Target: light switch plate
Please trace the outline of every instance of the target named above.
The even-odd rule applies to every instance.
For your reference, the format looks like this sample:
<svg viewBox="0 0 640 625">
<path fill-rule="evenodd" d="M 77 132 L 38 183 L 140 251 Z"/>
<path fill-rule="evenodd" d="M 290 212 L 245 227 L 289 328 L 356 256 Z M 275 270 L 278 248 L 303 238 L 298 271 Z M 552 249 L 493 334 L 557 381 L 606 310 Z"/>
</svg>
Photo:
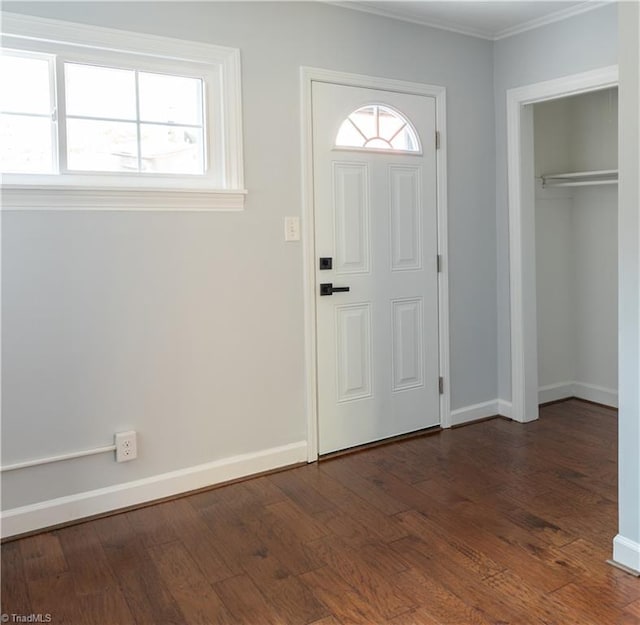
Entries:
<svg viewBox="0 0 640 625">
<path fill-rule="evenodd" d="M 300 241 L 300 218 L 295 216 L 285 217 L 285 241 Z"/>
</svg>

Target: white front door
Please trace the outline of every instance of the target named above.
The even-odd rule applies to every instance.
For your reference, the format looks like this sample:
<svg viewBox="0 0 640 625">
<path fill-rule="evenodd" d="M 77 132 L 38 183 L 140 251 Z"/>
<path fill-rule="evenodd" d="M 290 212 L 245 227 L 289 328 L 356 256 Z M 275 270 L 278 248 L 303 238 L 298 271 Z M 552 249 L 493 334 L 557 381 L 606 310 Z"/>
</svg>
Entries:
<svg viewBox="0 0 640 625">
<path fill-rule="evenodd" d="M 431 97 L 338 85 L 313 81 L 312 86 L 313 124 L 313 160 L 316 272 L 317 372 L 319 454 L 323 454 L 439 425 L 438 303 L 435 99 Z"/>
</svg>

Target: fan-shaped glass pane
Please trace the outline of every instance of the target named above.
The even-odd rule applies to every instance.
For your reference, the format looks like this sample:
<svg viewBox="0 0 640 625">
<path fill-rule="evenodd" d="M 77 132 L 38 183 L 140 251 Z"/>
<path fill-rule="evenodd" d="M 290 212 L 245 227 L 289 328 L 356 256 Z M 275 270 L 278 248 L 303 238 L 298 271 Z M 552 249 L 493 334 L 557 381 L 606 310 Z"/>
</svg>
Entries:
<svg viewBox="0 0 640 625">
<path fill-rule="evenodd" d="M 336 147 L 342 147 L 409 152 L 420 152 L 420 145 L 416 132 L 408 119 L 394 109 L 381 105 L 369 105 L 360 108 L 349 115 L 340 126 L 336 139 Z"/>
<path fill-rule="evenodd" d="M 392 149 L 391 144 L 387 141 L 383 139 L 378 137 L 374 137 L 366 142 L 364 147 L 368 148 L 379 149 Z"/>
<path fill-rule="evenodd" d="M 419 152 L 420 148 L 417 142 L 417 138 L 416 136 L 409 127 L 405 127 L 390 141 L 393 149 L 412 152 Z"/>
<path fill-rule="evenodd" d="M 378 112 L 379 133 L 381 137 L 389 138 L 395 135 L 402 128 L 407 125 L 406 120 L 401 117 L 394 111 L 379 107 Z"/>
</svg>

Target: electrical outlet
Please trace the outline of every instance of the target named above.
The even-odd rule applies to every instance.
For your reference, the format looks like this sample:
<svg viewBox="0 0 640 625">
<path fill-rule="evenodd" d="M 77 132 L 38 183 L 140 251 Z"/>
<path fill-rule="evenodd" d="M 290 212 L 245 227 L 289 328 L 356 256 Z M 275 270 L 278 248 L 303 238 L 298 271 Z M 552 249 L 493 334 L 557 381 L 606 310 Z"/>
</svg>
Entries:
<svg viewBox="0 0 640 625">
<path fill-rule="evenodd" d="M 128 431 L 124 432 L 115 433 L 116 457 L 116 462 L 124 462 L 136 459 L 137 457 L 137 433 L 134 431 Z"/>
<path fill-rule="evenodd" d="M 285 241 L 300 241 L 300 217 L 285 217 Z"/>
</svg>

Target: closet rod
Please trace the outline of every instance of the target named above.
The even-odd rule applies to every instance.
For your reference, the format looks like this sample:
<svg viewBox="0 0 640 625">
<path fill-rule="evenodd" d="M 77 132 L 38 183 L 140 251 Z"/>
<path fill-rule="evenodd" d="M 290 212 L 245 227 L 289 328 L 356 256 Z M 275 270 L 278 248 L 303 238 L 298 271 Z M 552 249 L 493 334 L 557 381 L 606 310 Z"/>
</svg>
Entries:
<svg viewBox="0 0 640 625">
<path fill-rule="evenodd" d="M 541 176 L 543 179 L 548 178 L 571 178 L 588 177 L 605 176 L 618 175 L 618 169 L 611 169 L 609 170 L 594 170 L 590 171 L 570 172 L 563 173 L 545 174 Z"/>
<path fill-rule="evenodd" d="M 612 179 L 606 180 L 595 180 L 577 181 L 555 182 L 547 182 L 543 181 L 543 186 L 546 188 L 567 187 L 588 186 L 601 185 L 618 184 L 618 180 Z"/>
<path fill-rule="evenodd" d="M 595 170 L 593 171 L 573 172 L 541 175 L 543 188 L 552 187 L 583 186 L 606 184 L 617 184 L 618 170 Z"/>
</svg>

